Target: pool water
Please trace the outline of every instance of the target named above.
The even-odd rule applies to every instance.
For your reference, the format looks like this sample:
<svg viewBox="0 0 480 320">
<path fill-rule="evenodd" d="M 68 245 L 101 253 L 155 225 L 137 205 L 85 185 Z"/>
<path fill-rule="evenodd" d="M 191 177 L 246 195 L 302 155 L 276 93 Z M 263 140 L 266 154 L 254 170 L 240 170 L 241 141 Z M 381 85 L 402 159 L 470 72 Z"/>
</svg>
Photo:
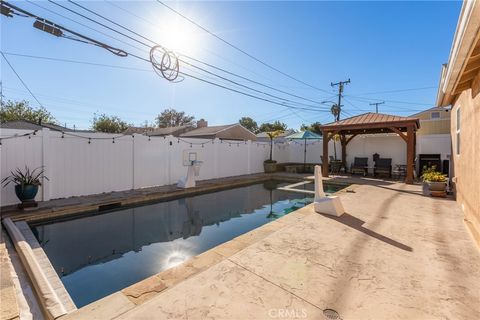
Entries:
<svg viewBox="0 0 480 320">
<path fill-rule="evenodd" d="M 32 226 L 33 231 L 77 307 L 81 307 L 164 270 L 168 269 L 218 245 L 300 208 L 313 201 L 312 195 L 275 189 L 288 184 L 276 181 L 268 182 L 159 203 L 95 214 L 64 221 L 58 221 Z"/>
</svg>

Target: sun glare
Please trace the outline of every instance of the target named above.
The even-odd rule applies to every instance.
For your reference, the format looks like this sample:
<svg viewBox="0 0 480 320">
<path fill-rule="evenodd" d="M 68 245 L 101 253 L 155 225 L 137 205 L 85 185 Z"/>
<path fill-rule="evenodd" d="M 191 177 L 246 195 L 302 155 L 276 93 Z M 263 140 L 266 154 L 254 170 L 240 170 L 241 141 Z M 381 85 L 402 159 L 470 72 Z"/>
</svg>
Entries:
<svg viewBox="0 0 480 320">
<path fill-rule="evenodd" d="M 192 54 L 196 53 L 198 48 L 198 38 L 195 32 L 192 27 L 188 25 L 184 22 L 178 19 L 169 19 L 163 24 L 164 28 L 162 30 L 161 37 L 163 45 L 167 48 L 177 53 L 181 53 Z"/>
</svg>

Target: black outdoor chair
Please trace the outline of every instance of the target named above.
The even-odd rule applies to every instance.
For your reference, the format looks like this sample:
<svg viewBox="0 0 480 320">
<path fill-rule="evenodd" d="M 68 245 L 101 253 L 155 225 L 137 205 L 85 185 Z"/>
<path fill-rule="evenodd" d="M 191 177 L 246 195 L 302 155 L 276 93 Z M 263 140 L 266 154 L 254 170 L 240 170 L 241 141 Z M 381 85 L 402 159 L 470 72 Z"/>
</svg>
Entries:
<svg viewBox="0 0 480 320">
<path fill-rule="evenodd" d="M 378 158 L 376 162 L 375 163 L 374 172 L 374 176 L 376 176 L 380 174 L 384 174 L 389 176 L 387 177 L 392 177 L 392 167 L 391 162 L 392 164 L 392 159 L 390 158 Z"/>
<path fill-rule="evenodd" d="M 360 173 L 364 175 L 365 177 L 368 173 L 368 158 L 366 157 L 356 157 L 354 158 L 354 162 L 351 166 L 351 168 L 350 170 L 351 174 Z"/>
</svg>

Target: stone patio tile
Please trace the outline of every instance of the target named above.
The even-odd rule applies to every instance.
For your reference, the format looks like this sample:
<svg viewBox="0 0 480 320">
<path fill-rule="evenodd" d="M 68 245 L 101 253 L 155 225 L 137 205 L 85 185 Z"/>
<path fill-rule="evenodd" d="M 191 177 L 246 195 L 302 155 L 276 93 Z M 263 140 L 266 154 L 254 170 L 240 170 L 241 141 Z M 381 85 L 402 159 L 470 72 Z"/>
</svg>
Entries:
<svg viewBox="0 0 480 320">
<path fill-rule="evenodd" d="M 18 319 L 20 314 L 16 295 L 16 290 L 14 284 L 10 275 L 11 273 L 11 266 L 6 247 L 1 238 L 0 240 L 0 301 L 1 306 L 0 311 L 0 319 L 3 320 Z M 2 234 L 0 237 L 4 237 Z"/>
<path fill-rule="evenodd" d="M 81 308 L 67 315 L 61 317 L 58 319 L 65 320 L 71 319 L 80 320 L 106 320 L 115 318 L 120 315 L 133 308 L 136 305 L 128 299 L 125 295 L 120 292 L 118 292 L 99 300 Z"/>
<path fill-rule="evenodd" d="M 201 272 L 218 263 L 224 259 L 224 257 L 213 250 L 209 250 L 177 266 L 170 269 L 164 271 L 156 275 L 168 288 L 170 288 L 182 281 L 192 276 Z"/>
<path fill-rule="evenodd" d="M 158 319 L 262 319 L 279 318 L 279 312 L 283 319 L 296 319 L 307 316 L 312 319 L 319 319 L 323 316 L 321 310 L 270 283 L 239 266 L 226 260 L 183 282 L 119 317 L 118 319 L 152 319 L 153 314 Z"/>
<path fill-rule="evenodd" d="M 480 256 L 464 227 L 461 214 L 455 202 L 424 197 L 410 192 L 410 187 L 399 186 L 400 191 L 378 189 L 372 186 L 361 186 L 356 194 L 343 194 L 342 200 L 347 212 L 342 218 L 334 218 L 314 213 L 234 255 L 229 259 L 315 305 L 337 310 L 344 319 L 480 319 Z M 375 194 L 375 201 L 364 201 L 365 194 Z"/>
<path fill-rule="evenodd" d="M 250 244 L 247 242 L 236 239 L 232 239 L 232 240 L 214 247 L 212 250 L 225 258 L 227 258 L 242 250 L 248 246 Z"/>
<path fill-rule="evenodd" d="M 142 303 L 153 297 L 153 296 L 161 292 L 167 288 L 166 284 L 156 275 L 154 275 L 135 284 L 122 290 L 121 292 L 126 295 L 128 299 L 137 305 Z"/>
</svg>

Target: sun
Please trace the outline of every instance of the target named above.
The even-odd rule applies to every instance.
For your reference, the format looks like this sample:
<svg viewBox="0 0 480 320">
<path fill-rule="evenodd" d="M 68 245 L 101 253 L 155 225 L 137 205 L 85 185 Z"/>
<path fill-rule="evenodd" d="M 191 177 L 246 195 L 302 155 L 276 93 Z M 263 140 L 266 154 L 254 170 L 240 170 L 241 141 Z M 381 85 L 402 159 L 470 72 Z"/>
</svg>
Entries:
<svg viewBox="0 0 480 320">
<path fill-rule="evenodd" d="M 169 19 L 163 25 L 161 37 L 163 46 L 172 51 L 178 54 L 182 54 L 182 53 L 191 55 L 196 53 L 198 49 L 198 37 L 194 30 L 192 26 L 187 24 L 184 20 L 176 19 Z"/>
</svg>

